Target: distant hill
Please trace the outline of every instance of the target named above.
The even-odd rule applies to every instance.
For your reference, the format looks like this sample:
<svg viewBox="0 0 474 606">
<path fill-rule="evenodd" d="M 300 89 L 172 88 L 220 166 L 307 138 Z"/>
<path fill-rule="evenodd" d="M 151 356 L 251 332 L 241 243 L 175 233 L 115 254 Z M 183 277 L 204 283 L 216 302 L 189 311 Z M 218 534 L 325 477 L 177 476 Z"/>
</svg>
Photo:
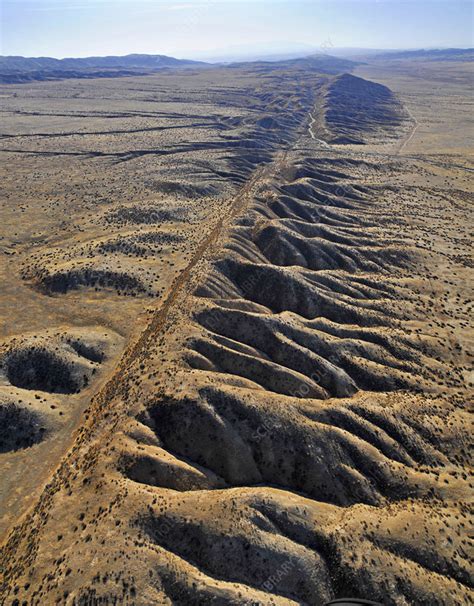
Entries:
<svg viewBox="0 0 474 606">
<path fill-rule="evenodd" d="M 359 63 L 325 54 L 318 54 L 305 57 L 286 60 L 275 62 L 265 61 L 232 63 L 229 67 L 241 67 L 247 65 L 252 66 L 252 68 L 261 68 L 267 70 L 274 70 L 291 67 L 299 67 L 308 71 L 313 71 L 317 73 L 321 73 L 334 75 L 352 71 Z"/>
<path fill-rule="evenodd" d="M 290 60 L 285 63 L 300 66 L 313 71 L 331 74 L 337 74 L 345 72 L 350 72 L 359 64 L 354 61 L 325 54 L 316 54 L 318 55 L 313 55 L 303 58 Z"/>
<path fill-rule="evenodd" d="M 70 78 L 84 78 L 115 77 L 131 75 L 141 75 L 163 69 L 178 69 L 204 66 L 208 64 L 199 61 L 181 60 L 163 55 L 130 54 L 125 56 L 114 56 L 58 59 L 47 57 L 37 57 L 33 58 L 17 56 L 0 56 L 0 82 L 7 83 L 18 83 L 36 80 L 52 80 Z"/>
<path fill-rule="evenodd" d="M 372 140 L 380 140 L 399 136 L 399 128 L 408 118 L 408 114 L 398 99 L 390 89 L 382 85 L 348 74 L 342 74 L 329 79 L 326 85 L 322 87 L 319 93 L 320 97 L 320 111 L 316 118 L 316 126 L 313 130 L 317 137 L 329 142 L 341 144 L 363 144 Z"/>
<path fill-rule="evenodd" d="M 378 54 L 370 58 L 375 59 L 400 60 L 406 59 L 432 61 L 474 61 L 474 48 L 464 49 L 459 49 L 453 48 L 451 49 L 424 49 L 409 51 L 392 51 Z"/>
</svg>

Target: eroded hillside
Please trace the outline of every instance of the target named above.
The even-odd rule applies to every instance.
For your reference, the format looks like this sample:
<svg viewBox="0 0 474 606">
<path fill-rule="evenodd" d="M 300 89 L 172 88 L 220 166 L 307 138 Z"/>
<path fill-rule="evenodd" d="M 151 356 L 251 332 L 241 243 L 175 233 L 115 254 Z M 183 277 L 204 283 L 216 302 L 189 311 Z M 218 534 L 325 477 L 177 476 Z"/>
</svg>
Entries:
<svg viewBox="0 0 474 606">
<path fill-rule="evenodd" d="M 92 218 L 98 234 L 74 246 L 42 250 L 24 259 L 22 276 L 30 290 L 54 301 L 91 288 L 113 289 L 143 301 L 157 300 L 147 322 L 93 398 L 73 442 L 34 508 L 12 531 L 3 549 L 5 603 L 45 604 L 322 604 L 331 598 L 351 595 L 379 600 L 385 604 L 466 604 L 472 597 L 472 570 L 469 563 L 470 435 L 468 422 L 470 275 L 472 259 L 467 248 L 469 191 L 465 168 L 450 160 L 398 154 L 416 126 L 400 100 L 383 86 L 340 77 L 305 77 L 299 67 L 295 73 L 270 71 L 268 86 L 280 79 L 272 93 L 261 90 L 262 109 L 251 108 L 251 129 L 237 146 L 233 136 L 225 136 L 226 158 L 217 180 L 178 167 L 169 182 L 193 189 L 193 205 L 188 197 L 140 203 L 114 202 Z M 9 391 L 45 389 L 56 396 L 82 387 L 119 338 L 95 330 L 86 335 L 73 331 L 7 340 L 0 354 Z M 165 289 L 157 269 L 163 245 L 188 246 Z M 49 364 L 61 364 L 54 386 L 48 373 L 21 373 L 18 360 L 48 355 Z M 32 452 L 38 435 L 31 431 L 31 442 L 15 446 Z"/>
</svg>

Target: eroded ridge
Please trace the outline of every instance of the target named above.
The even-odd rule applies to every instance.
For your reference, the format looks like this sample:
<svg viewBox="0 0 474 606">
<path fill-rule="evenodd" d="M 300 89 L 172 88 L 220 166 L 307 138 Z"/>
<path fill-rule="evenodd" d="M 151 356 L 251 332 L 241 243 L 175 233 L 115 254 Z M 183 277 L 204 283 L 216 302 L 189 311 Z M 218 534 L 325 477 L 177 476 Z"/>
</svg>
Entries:
<svg viewBox="0 0 474 606">
<path fill-rule="evenodd" d="M 400 132 L 411 118 L 403 104 L 389 88 L 380 84 L 346 73 L 327 78 L 325 83 L 318 90 L 318 106 L 315 115 L 315 130 L 319 138 L 337 144 L 363 144 L 370 141 L 375 142 L 391 138 L 395 139 L 400 136 Z"/>
<path fill-rule="evenodd" d="M 374 155 L 345 148 L 324 148 L 303 128 L 299 140 L 253 174 L 196 259 L 125 361 L 91 406 L 88 421 L 34 511 L 11 536 L 4 553 L 8 556 L 6 592 L 18 601 L 82 604 L 320 604 L 348 594 L 379 600 L 386 604 L 466 604 L 473 596 L 468 547 L 470 479 L 468 457 L 470 440 L 466 407 L 467 338 L 463 335 L 470 296 L 465 279 L 466 259 L 450 253 L 447 244 L 462 236 L 464 209 L 455 205 L 459 192 L 417 181 L 421 166 L 436 182 L 436 169 L 422 161 Z M 430 238 L 422 219 L 431 216 Z M 449 207 L 452 221 L 447 226 L 444 214 Z"/>
<path fill-rule="evenodd" d="M 424 250 L 410 231 L 396 191 L 379 188 L 380 162 L 327 151 L 312 160 L 304 146 L 288 155 L 276 176 L 265 179 L 246 213 L 234 222 L 221 252 L 195 288 L 189 306 L 193 323 L 183 331 L 184 355 L 180 344 L 170 356 L 177 377 L 166 386 L 163 395 L 150 397 L 130 435 L 131 441 L 121 458 L 121 469 L 135 483 L 181 491 L 189 507 L 205 508 L 205 515 L 194 515 L 183 528 L 174 513 L 148 517 L 139 527 L 157 544 L 178 554 L 211 577 L 237 580 L 269 594 L 265 599 L 248 591 L 246 599 L 318 604 L 336 595 L 372 596 L 389 603 L 463 603 L 472 586 L 466 548 L 467 498 L 471 489 L 466 468 L 469 437 L 463 409 L 464 379 L 461 348 L 453 353 L 451 342 L 433 334 L 429 311 L 432 301 L 431 252 Z M 266 502 L 270 485 L 279 499 L 296 499 L 301 504 L 290 522 L 287 504 Z M 276 542 L 264 543 L 256 527 L 285 541 L 280 549 L 290 555 L 282 561 Z M 203 498 L 200 493 L 213 489 L 227 496 L 227 504 L 216 514 L 216 496 Z M 402 167 L 396 160 L 385 162 L 384 175 L 396 179 Z M 232 553 L 228 566 L 212 554 L 221 540 L 223 553 Z M 319 520 L 317 531 L 305 525 L 311 510 Z M 326 514 L 333 528 L 320 528 Z M 268 563 L 277 557 L 283 572 Z M 247 510 L 249 490 L 255 500 Z M 240 600 L 228 592 L 224 601 Z M 175 595 L 188 596 L 182 586 Z M 444 538 L 432 543 L 433 533 Z M 387 521 L 394 518 L 397 530 Z M 169 523 L 170 535 L 162 531 Z"/>
<path fill-rule="evenodd" d="M 282 147 L 295 140 L 314 101 L 314 86 L 320 76 L 303 79 L 304 69 L 287 66 L 261 80 L 261 72 L 253 67 L 190 73 L 171 72 L 118 81 L 98 80 L 34 83 L 28 88 L 17 85 L 2 87 L 0 110 L 5 119 L 0 137 L 3 174 L 0 201 L 3 225 L 0 235 L 0 317 L 0 383 L 7 455 L 0 457 L 0 536 L 2 540 L 15 521 L 30 507 L 72 443 L 86 406 L 110 374 L 128 343 L 131 353 L 154 310 L 171 306 L 174 294 L 186 281 L 192 267 L 220 231 L 223 219 L 235 214 L 251 196 L 252 183 Z M 82 354 L 98 336 L 105 334 L 111 346 L 100 349 L 103 360 L 90 360 Z M 85 345 L 77 353 L 64 340 L 72 330 Z"/>
</svg>

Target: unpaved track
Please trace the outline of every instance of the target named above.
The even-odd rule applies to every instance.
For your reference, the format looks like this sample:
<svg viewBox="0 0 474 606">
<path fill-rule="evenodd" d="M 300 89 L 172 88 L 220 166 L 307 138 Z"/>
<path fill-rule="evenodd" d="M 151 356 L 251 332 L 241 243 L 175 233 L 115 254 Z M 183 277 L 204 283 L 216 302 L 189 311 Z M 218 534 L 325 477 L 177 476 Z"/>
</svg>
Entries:
<svg viewBox="0 0 474 606">
<path fill-rule="evenodd" d="M 400 146 L 396 152 L 396 155 L 399 155 L 405 148 L 413 138 L 419 126 L 418 122 L 411 112 L 410 112 L 407 107 L 407 111 L 414 124 L 412 129 L 407 138 L 402 142 Z"/>
<path fill-rule="evenodd" d="M 312 139 L 314 140 L 324 148 L 326 149 L 330 149 L 331 147 L 328 143 L 323 140 L 316 138 L 313 131 L 313 127 L 316 121 L 316 120 L 311 112 L 309 114 L 310 118 L 310 122 L 308 127 L 308 131 Z"/>
</svg>

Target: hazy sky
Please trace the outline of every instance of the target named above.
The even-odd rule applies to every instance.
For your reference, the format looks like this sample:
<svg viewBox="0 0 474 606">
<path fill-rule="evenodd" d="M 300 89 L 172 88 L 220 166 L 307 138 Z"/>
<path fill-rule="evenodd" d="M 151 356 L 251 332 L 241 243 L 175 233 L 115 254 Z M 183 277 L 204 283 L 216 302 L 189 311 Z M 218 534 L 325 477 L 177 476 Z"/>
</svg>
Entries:
<svg viewBox="0 0 474 606">
<path fill-rule="evenodd" d="M 29 56 L 81 56 L 110 54 L 145 53 L 167 54 L 179 57 L 191 57 L 200 52 L 209 54 L 231 47 L 242 47 L 251 50 L 258 45 L 299 43 L 324 48 L 329 52 L 331 47 L 406 48 L 433 46 L 473 46 L 473 2 L 468 0 L 169 0 L 1 0 L 1 35 L 0 54 L 15 54 Z"/>
</svg>

